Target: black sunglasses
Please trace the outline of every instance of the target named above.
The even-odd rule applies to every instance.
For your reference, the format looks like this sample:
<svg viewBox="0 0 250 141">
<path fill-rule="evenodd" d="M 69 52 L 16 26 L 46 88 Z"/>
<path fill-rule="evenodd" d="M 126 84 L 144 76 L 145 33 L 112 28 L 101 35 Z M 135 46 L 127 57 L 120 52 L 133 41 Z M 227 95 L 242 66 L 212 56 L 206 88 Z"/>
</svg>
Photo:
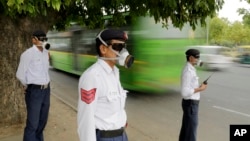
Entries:
<svg viewBox="0 0 250 141">
<path fill-rule="evenodd" d="M 113 43 L 108 45 L 111 45 L 113 50 L 121 52 L 120 51 L 124 48 L 126 48 L 126 43 Z"/>
<path fill-rule="evenodd" d="M 47 41 L 49 39 L 46 37 L 39 37 L 33 36 L 40 41 Z"/>
<path fill-rule="evenodd" d="M 199 59 L 201 57 L 198 55 L 193 56 L 194 58 Z"/>
</svg>

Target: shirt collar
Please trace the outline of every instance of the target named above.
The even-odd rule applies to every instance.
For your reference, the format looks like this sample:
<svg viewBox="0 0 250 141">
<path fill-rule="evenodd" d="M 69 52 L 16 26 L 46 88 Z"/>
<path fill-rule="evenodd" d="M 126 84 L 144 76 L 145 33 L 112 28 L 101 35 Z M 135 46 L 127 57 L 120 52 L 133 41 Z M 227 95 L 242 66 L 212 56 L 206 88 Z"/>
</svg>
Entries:
<svg viewBox="0 0 250 141">
<path fill-rule="evenodd" d="M 107 63 L 103 60 L 102 59 L 98 59 L 97 63 L 100 64 L 107 73 L 111 73 L 113 70 L 108 64 L 109 63 Z M 115 65 L 114 67 L 114 72 L 116 73 L 118 70 L 118 69 Z"/>
<path fill-rule="evenodd" d="M 33 47 L 36 51 L 40 51 L 39 50 L 36 45 L 33 44 L 32 49 Z"/>
<path fill-rule="evenodd" d="M 189 69 L 195 71 L 196 70 L 194 66 L 189 62 L 187 62 L 187 65 Z"/>
<path fill-rule="evenodd" d="M 44 48 L 42 52 L 39 50 L 37 46 L 33 44 L 32 48 L 37 51 L 43 53 L 47 53 L 49 51 L 45 49 Z"/>
</svg>

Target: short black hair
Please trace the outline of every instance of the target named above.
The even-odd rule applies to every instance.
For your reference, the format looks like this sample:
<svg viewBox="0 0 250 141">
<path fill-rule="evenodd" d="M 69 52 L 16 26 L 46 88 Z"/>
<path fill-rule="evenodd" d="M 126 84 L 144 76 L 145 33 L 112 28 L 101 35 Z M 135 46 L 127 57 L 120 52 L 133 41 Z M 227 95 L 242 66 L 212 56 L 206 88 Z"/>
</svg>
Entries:
<svg viewBox="0 0 250 141">
<path fill-rule="evenodd" d="M 185 52 L 186 56 L 188 62 L 190 56 L 192 56 L 196 58 L 199 58 L 200 52 L 199 50 L 195 49 L 189 49 Z"/>
<path fill-rule="evenodd" d="M 32 36 L 39 37 L 46 37 L 46 33 L 42 30 L 37 30 L 33 32 Z"/>
</svg>

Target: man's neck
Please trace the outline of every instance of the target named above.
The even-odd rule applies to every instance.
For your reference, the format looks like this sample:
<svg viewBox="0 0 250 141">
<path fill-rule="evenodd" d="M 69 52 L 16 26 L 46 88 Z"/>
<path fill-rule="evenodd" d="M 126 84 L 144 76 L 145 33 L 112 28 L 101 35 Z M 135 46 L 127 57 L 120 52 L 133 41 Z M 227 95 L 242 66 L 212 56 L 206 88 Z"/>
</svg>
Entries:
<svg viewBox="0 0 250 141">
<path fill-rule="evenodd" d="M 106 61 L 108 65 L 113 69 L 114 69 L 114 65 L 115 66 L 113 62 L 110 60 L 105 60 L 105 63 Z"/>
<path fill-rule="evenodd" d="M 187 61 L 194 67 L 195 65 L 195 63 L 190 62 L 192 61 Z"/>
<path fill-rule="evenodd" d="M 43 47 L 39 46 L 35 46 L 39 49 L 39 51 L 43 52 Z"/>
</svg>

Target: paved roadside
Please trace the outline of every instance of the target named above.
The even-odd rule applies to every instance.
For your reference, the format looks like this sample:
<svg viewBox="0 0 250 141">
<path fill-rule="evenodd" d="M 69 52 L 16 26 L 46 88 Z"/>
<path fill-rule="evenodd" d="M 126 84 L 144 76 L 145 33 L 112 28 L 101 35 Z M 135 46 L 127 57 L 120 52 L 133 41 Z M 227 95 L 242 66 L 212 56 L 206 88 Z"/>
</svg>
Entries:
<svg viewBox="0 0 250 141">
<path fill-rule="evenodd" d="M 51 105 L 49 119 L 46 127 L 44 131 L 44 137 L 46 141 L 79 141 L 78 138 L 76 128 L 77 130 L 76 115 L 76 111 L 69 106 L 65 104 L 60 100 L 53 95 L 51 95 Z M 8 133 L 8 134 L 0 136 L 0 141 L 22 141 L 23 135 L 23 129 L 19 129 L 13 133 Z M 3 133 L 5 132 L 0 132 L 0 134 Z M 12 131 L 9 132 L 13 132 L 13 128 Z"/>
</svg>

